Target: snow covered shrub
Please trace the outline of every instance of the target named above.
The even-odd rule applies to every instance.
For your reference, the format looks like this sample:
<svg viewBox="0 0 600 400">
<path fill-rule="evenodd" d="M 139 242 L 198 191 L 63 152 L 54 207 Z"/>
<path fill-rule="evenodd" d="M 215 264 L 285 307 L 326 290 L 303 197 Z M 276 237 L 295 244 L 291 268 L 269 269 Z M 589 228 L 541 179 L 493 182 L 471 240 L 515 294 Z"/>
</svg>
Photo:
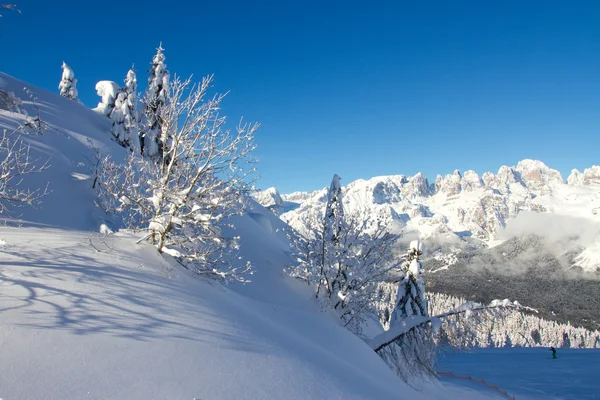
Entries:
<svg viewBox="0 0 600 400">
<path fill-rule="evenodd" d="M 105 210 L 120 213 L 131 227 L 147 230 L 147 240 L 162 253 L 170 254 L 186 267 L 204 275 L 243 280 L 243 273 L 248 271 L 249 266 L 235 268 L 231 266 L 232 256 L 238 246 L 236 238 L 229 237 L 223 233 L 227 219 L 242 212 L 246 204 L 246 196 L 250 189 L 249 178 L 253 172 L 251 154 L 255 147 L 253 137 L 258 124 L 240 124 L 234 133 L 225 127 L 226 119 L 218 113 L 224 95 L 218 95 L 207 99 L 207 92 L 214 79 L 210 76 L 203 79 L 201 84 L 191 84 L 190 79 L 182 81 L 177 77 L 170 87 L 165 104 L 157 110 L 162 126 L 162 136 L 171 138 L 167 145 L 161 146 L 159 158 L 141 156 L 133 152 L 124 165 L 104 158 L 98 182 L 100 204 Z"/>
<path fill-rule="evenodd" d="M 75 101 L 79 101 L 78 96 L 78 92 L 76 86 L 77 80 L 74 76 L 72 69 L 63 61 L 62 67 L 63 71 L 61 81 L 59 85 L 60 95 Z"/>
<path fill-rule="evenodd" d="M 96 84 L 95 88 L 99 97 L 103 98 L 93 110 L 105 116 L 110 117 L 113 110 L 115 106 L 115 102 L 120 89 L 118 85 L 114 81 L 100 81 Z"/>
<path fill-rule="evenodd" d="M 28 115 L 24 108 L 22 100 L 18 97 L 11 91 L 6 91 L 0 90 L 0 109 L 25 115 Z"/>
<path fill-rule="evenodd" d="M 315 294 L 324 307 L 336 310 L 345 325 L 353 332 L 360 333 L 367 319 L 375 315 L 374 302 L 378 283 L 389 277 L 389 273 L 399 267 L 400 262 L 394 255 L 392 249 L 397 237 L 388 231 L 388 220 L 378 219 L 371 223 L 363 219 L 361 223 L 358 217 L 345 214 L 342 200 L 343 196 L 339 175 L 334 176 L 327 195 L 328 200 L 324 210 L 307 213 L 302 222 L 303 236 L 297 235 L 291 238 L 296 264 L 290 268 L 291 275 L 304 280 L 314 288 Z"/>
<path fill-rule="evenodd" d="M 9 134 L 5 129 L 0 137 L 0 214 L 10 214 L 9 206 L 16 207 L 27 205 L 28 206 L 35 206 L 47 192 L 47 190 L 24 188 L 21 186 L 23 178 L 27 175 L 38 173 L 48 168 L 48 163 L 42 163 L 30 157 L 29 148 L 18 136 L 18 133 Z"/>
</svg>

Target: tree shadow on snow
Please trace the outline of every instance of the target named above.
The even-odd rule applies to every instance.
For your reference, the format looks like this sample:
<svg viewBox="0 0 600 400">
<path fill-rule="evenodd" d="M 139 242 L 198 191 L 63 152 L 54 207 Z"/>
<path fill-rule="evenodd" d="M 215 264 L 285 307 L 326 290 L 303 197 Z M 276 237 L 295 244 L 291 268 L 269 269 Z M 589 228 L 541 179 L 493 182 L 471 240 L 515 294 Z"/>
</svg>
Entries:
<svg viewBox="0 0 600 400">
<path fill-rule="evenodd" d="M 214 296 L 225 296 L 217 289 L 201 283 L 189 284 L 178 282 L 142 265 L 130 254 L 126 255 L 106 252 L 101 257 L 88 243 L 56 247 L 38 246 L 36 250 L 19 251 L 18 246 L 0 249 L 0 309 L 0 316 L 5 322 L 35 329 L 63 329 L 77 335 L 91 335 L 102 334 L 140 341 L 149 341 L 173 338 L 195 341 L 230 349 L 266 353 L 270 351 L 266 345 L 248 340 L 241 327 L 236 327 L 229 318 L 219 317 L 221 308 L 230 313 L 239 311 L 216 300 Z M 125 260 L 132 264 L 137 261 L 139 272 L 130 266 L 121 266 Z"/>
</svg>

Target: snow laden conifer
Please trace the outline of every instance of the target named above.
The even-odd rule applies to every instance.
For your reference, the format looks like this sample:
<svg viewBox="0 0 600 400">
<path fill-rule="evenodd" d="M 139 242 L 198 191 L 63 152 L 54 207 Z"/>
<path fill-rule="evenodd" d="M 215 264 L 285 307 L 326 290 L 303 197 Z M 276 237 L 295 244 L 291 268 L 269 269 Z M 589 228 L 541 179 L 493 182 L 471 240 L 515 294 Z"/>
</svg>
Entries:
<svg viewBox="0 0 600 400">
<path fill-rule="evenodd" d="M 258 124 L 239 124 L 234 132 L 226 128 L 226 118 L 219 114 L 224 94 L 206 98 L 213 78 L 208 76 L 199 84 L 192 84 L 190 79 L 182 81 L 177 78 L 171 84 L 163 106 L 156 110 L 163 129 L 172 139 L 172 145 L 160 147 L 159 162 L 154 158 L 137 156 L 133 152 L 125 164 L 115 163 L 108 159 L 102 161 L 98 179 L 99 205 L 107 211 L 119 214 L 129 227 L 146 231 L 145 239 L 161 253 L 168 254 L 187 268 L 202 275 L 225 279 L 245 280 L 250 265 L 240 265 L 235 257 L 239 239 L 230 233 L 231 227 L 226 221 L 245 209 L 254 171 L 251 153 L 254 148 L 254 134 Z"/>
<path fill-rule="evenodd" d="M 60 95 L 67 98 L 75 101 L 79 101 L 78 96 L 78 92 L 76 86 L 77 80 L 74 76 L 72 69 L 63 61 L 62 68 L 63 72 L 61 81 L 59 85 Z"/>
<path fill-rule="evenodd" d="M 142 151 L 145 156 L 152 158 L 161 157 L 164 153 L 162 147 L 171 145 L 168 129 L 165 129 L 165 121 L 162 120 L 161 108 L 166 106 L 168 99 L 170 75 L 165 62 L 164 50 L 161 43 L 159 46 L 148 71 L 150 75 L 148 79 L 148 86 L 142 101 L 144 104 L 144 116 L 141 134 L 141 139 Z"/>
<path fill-rule="evenodd" d="M 435 347 L 431 331 L 431 322 L 415 326 L 388 346 L 377 351 L 380 355 L 405 381 L 410 382 L 416 377 L 431 376 L 435 374 L 433 367 L 435 355 Z M 394 282 L 397 286 L 397 293 L 395 297 L 396 304 L 390 316 L 389 323 L 389 329 L 393 331 L 397 327 L 412 321 L 425 321 L 429 318 L 424 282 L 421 275 L 422 264 L 419 258 L 422 254 L 423 247 L 421 241 L 412 241 L 406 254 L 402 266 L 402 273 Z"/>
<path fill-rule="evenodd" d="M 347 275 L 344 267 L 345 261 L 345 255 L 343 238 L 347 232 L 345 229 L 344 213 L 342 199 L 343 195 L 339 176 L 335 174 L 330 185 L 327 195 L 327 201 L 325 211 L 324 224 L 324 236 L 323 241 L 325 264 L 324 272 L 317 289 L 317 298 L 321 293 L 331 298 L 340 297 L 335 295 L 337 295 L 342 288 L 344 279 Z"/>
<path fill-rule="evenodd" d="M 113 122 L 112 132 L 115 139 L 121 146 L 129 149 L 136 154 L 141 153 L 137 119 L 137 81 L 134 69 L 132 67 L 128 72 L 125 82 L 125 87 L 120 89 L 115 100 L 114 107 L 110 116 Z"/>
</svg>

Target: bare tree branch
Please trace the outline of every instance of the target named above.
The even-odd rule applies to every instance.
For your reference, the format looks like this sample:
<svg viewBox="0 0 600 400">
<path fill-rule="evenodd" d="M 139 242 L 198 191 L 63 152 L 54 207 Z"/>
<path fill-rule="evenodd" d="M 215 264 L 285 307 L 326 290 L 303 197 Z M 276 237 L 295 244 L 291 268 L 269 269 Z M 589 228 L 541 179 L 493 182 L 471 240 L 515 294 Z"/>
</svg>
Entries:
<svg viewBox="0 0 600 400">
<path fill-rule="evenodd" d="M 41 172 L 49 167 L 48 161 L 40 165 L 39 159 L 32 159 L 30 155 L 30 148 L 20 138 L 11 136 L 17 136 L 17 133 L 9 134 L 5 129 L 0 139 L 0 213 L 4 213 L 9 214 L 9 205 L 16 207 L 25 205 L 32 206 L 37 205 L 42 197 L 48 193 L 48 188 L 32 190 L 20 187 L 25 176 Z"/>
</svg>

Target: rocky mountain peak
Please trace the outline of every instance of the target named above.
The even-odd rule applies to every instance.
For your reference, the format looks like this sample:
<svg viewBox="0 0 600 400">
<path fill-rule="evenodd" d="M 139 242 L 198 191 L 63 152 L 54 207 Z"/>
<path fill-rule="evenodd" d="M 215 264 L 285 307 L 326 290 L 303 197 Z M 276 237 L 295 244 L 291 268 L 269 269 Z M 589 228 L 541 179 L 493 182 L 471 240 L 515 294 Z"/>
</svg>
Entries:
<svg viewBox="0 0 600 400">
<path fill-rule="evenodd" d="M 587 185 L 596 184 L 600 183 L 600 166 L 594 166 L 585 169 L 583 173 L 574 168 L 568 178 L 568 185 Z"/>
<path fill-rule="evenodd" d="M 428 181 L 423 174 L 419 172 L 416 175 L 409 179 L 407 183 L 403 186 L 402 190 L 402 194 L 407 197 L 412 199 L 418 196 L 424 197 L 429 195 L 429 185 Z"/>
<path fill-rule="evenodd" d="M 515 169 L 520 175 L 521 179 L 530 190 L 543 191 L 547 191 L 549 183 L 564 183 L 562 176 L 558 171 L 550 168 L 542 162 L 538 160 L 533 160 L 527 159 L 519 162 Z"/>
<path fill-rule="evenodd" d="M 482 181 L 479 176 L 475 171 L 471 170 L 467 170 L 464 174 L 461 184 L 462 190 L 467 191 L 472 191 L 482 187 L 483 185 Z"/>
<path fill-rule="evenodd" d="M 274 214 L 279 215 L 284 204 L 284 201 L 276 188 L 272 187 L 265 190 L 252 194 L 252 197 L 260 204 L 274 213 Z"/>
<path fill-rule="evenodd" d="M 572 169 L 571 173 L 567 179 L 567 183 L 570 185 L 582 185 L 583 183 L 583 174 L 577 169 Z"/>
</svg>

